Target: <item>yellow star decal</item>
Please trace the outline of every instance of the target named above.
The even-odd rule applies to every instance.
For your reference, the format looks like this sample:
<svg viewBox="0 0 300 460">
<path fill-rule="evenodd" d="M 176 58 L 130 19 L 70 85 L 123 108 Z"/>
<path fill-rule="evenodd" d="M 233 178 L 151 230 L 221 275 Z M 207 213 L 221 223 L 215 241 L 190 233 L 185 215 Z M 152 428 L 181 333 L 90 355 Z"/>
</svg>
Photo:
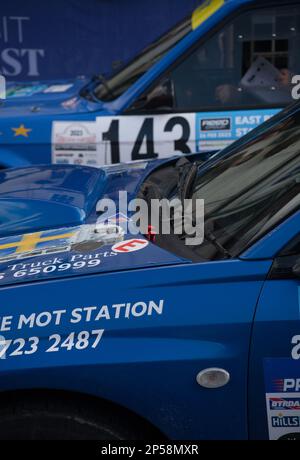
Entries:
<svg viewBox="0 0 300 460">
<path fill-rule="evenodd" d="M 25 124 L 21 124 L 18 128 L 12 128 L 12 129 L 15 133 L 15 137 L 19 136 L 23 136 L 27 138 L 28 138 L 28 133 L 32 131 L 32 129 L 28 129 L 23 125 Z"/>
</svg>

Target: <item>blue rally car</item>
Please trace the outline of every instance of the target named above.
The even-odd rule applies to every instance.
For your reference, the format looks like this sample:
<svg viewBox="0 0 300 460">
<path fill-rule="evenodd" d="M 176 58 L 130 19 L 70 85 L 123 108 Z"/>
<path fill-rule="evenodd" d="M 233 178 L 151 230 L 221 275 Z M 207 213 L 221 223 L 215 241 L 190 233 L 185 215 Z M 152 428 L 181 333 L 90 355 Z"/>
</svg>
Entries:
<svg viewBox="0 0 300 460">
<path fill-rule="evenodd" d="M 0 173 L 0 438 L 57 439 L 143 439 L 165 437 L 172 439 L 300 439 L 300 181 L 300 104 L 295 104 L 204 164 L 195 155 L 184 163 L 182 157 L 95 169 L 84 166 L 57 165 L 6 170 Z M 182 234 L 128 234 L 121 224 L 131 218 L 120 212 L 106 218 L 98 211 L 103 198 L 117 202 L 119 192 L 129 190 L 128 200 L 141 196 L 146 200 L 179 196 L 205 200 L 205 237 L 202 244 L 187 247 Z"/>
<path fill-rule="evenodd" d="M 84 78 L 68 81 L 17 83 L 7 82 L 7 98 L 0 107 L 0 164 L 1 168 L 46 163 L 87 165 L 99 167 L 106 164 L 167 157 L 173 152 L 180 153 L 211 152 L 224 148 L 275 114 L 292 100 L 293 76 L 300 73 L 298 54 L 300 43 L 300 5 L 298 0 L 205 0 L 193 14 L 153 43 L 125 67 L 110 75 L 99 75 L 91 81 Z"/>
</svg>

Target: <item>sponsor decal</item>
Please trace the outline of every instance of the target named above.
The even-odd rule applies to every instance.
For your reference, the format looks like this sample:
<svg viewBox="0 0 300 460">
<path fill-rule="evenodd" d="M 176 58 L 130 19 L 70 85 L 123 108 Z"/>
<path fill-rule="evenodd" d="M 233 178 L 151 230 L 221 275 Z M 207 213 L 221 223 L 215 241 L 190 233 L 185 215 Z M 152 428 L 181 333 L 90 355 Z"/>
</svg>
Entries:
<svg viewBox="0 0 300 460">
<path fill-rule="evenodd" d="M 277 379 L 274 379 L 272 383 L 272 391 L 280 393 L 294 391 L 298 392 L 299 390 L 300 392 L 300 378 L 281 378 Z"/>
<path fill-rule="evenodd" d="M 73 84 L 59 84 L 55 85 L 51 85 L 46 88 L 43 92 L 47 94 L 48 93 L 63 93 L 67 91 L 73 87 Z"/>
<path fill-rule="evenodd" d="M 86 253 L 72 252 L 66 252 L 63 254 L 61 250 L 59 256 L 50 256 L 46 254 L 39 254 L 40 257 L 32 256 L 35 260 L 34 262 L 25 258 L 23 261 L 16 260 L 5 267 L 5 271 L 0 274 L 0 282 L 3 280 L 12 283 L 14 282 L 27 281 L 44 277 L 48 278 L 54 276 L 59 276 L 72 273 L 73 274 L 87 273 L 91 271 L 98 271 L 100 264 L 105 261 L 118 255 L 110 250 L 96 251 Z"/>
<path fill-rule="evenodd" d="M 26 128 L 24 124 L 21 124 L 20 126 L 16 128 L 12 128 L 13 133 L 14 131 L 14 136 L 17 137 L 22 136 L 26 138 L 30 137 L 29 136 L 29 134 L 32 130 L 33 129 Z"/>
<path fill-rule="evenodd" d="M 43 84 L 44 85 L 17 85 L 12 87 L 8 87 L 7 93 L 7 97 L 10 98 L 14 98 L 29 97 L 42 92 L 47 88 L 47 85 Z"/>
<path fill-rule="evenodd" d="M 43 84 L 39 84 L 33 85 L 27 84 L 18 84 L 14 86 L 10 85 L 7 90 L 7 97 L 12 98 L 30 97 L 36 94 L 45 93 L 43 94 L 54 93 L 62 93 L 67 91 L 74 86 L 71 84 L 51 85 Z"/>
<path fill-rule="evenodd" d="M 299 427 L 300 425 L 300 417 L 298 416 L 283 416 L 282 414 L 278 414 L 280 415 L 272 417 L 271 418 L 272 427 Z"/>
<path fill-rule="evenodd" d="M 202 119 L 201 122 L 201 130 L 204 131 L 215 131 L 230 130 L 231 128 L 231 118 L 219 118 L 217 119 Z"/>
<path fill-rule="evenodd" d="M 112 251 L 118 253 L 126 253 L 135 252 L 143 249 L 148 246 L 149 242 L 149 241 L 142 239 L 129 239 L 131 240 L 126 240 L 120 243 L 115 244 L 112 248 Z"/>
<path fill-rule="evenodd" d="M 207 152 L 224 148 L 279 112 L 279 109 L 268 110 L 231 111 L 210 113 L 184 113 L 160 115 L 118 116 L 113 117 L 107 116 L 97 117 L 95 122 L 64 122 L 54 121 L 52 128 L 52 162 L 60 164 L 79 164 L 100 167 L 106 164 L 113 164 L 144 161 L 159 158 L 167 158 L 174 154 L 186 154 L 198 152 Z M 67 108 L 72 108 L 77 99 L 72 100 L 69 106 L 67 101 L 63 105 Z"/>
<path fill-rule="evenodd" d="M 102 165 L 98 154 L 97 131 L 95 122 L 76 122 L 72 123 L 68 122 L 54 122 L 52 132 L 52 162 L 56 164 L 72 164 L 92 166 L 96 167 Z"/>
<path fill-rule="evenodd" d="M 284 398 L 270 397 L 269 400 L 269 404 L 270 410 L 278 410 L 282 409 L 291 410 L 300 410 L 300 398 Z"/>
<path fill-rule="evenodd" d="M 127 300 L 116 303 L 96 304 L 84 306 L 69 306 L 48 310 L 44 310 L 40 308 L 34 308 L 29 312 L 22 312 L 12 315 L 3 315 L 0 319 L 0 359 L 15 359 L 26 358 L 32 360 L 36 354 L 47 353 L 58 353 L 90 351 L 98 349 L 105 332 L 105 328 L 109 322 L 114 321 L 131 320 L 138 320 L 144 317 L 160 317 L 163 313 L 166 300 L 147 300 L 143 299 L 132 302 Z M 43 331 L 47 328 L 51 328 L 55 333 L 47 337 Z M 9 335 L 12 339 L 5 338 Z"/>
<path fill-rule="evenodd" d="M 271 358 L 264 361 L 266 393 L 266 402 L 268 425 L 269 439 L 274 440 L 300 437 L 300 369 L 297 361 L 287 358 Z"/>
<path fill-rule="evenodd" d="M 123 240 L 124 236 L 124 231 L 119 226 L 112 224 L 95 223 L 95 224 L 84 225 L 77 227 L 51 230 L 4 238 L 0 238 L 0 263 L 20 260 L 45 255 L 51 255 L 71 251 L 86 252 L 97 249 L 105 245 L 109 245 Z"/>
<path fill-rule="evenodd" d="M 266 121 L 280 111 L 275 109 L 273 110 L 251 110 L 247 111 L 243 110 L 237 111 L 228 111 L 208 114 L 207 112 L 199 113 L 196 114 L 196 149 L 198 152 L 205 151 L 221 150 L 248 133 L 262 123 Z"/>
<path fill-rule="evenodd" d="M 120 212 L 114 214 L 110 213 L 101 215 L 95 223 L 72 227 L 46 230 L 38 232 L 0 238 L 0 284 L 5 285 L 51 278 L 62 278 L 66 276 L 95 273 L 117 270 L 134 266 L 138 267 L 150 265 L 162 261 L 177 260 L 176 256 L 161 253 L 161 249 L 154 245 L 147 249 L 150 242 L 139 233 L 132 233 L 126 229 L 128 223 L 132 220 Z M 146 257 L 126 257 L 126 255 L 144 249 L 148 252 Z M 149 232 L 147 227 L 146 233 L 149 239 Z M 118 261 L 114 261 L 113 257 L 118 257 Z M 133 221 L 133 229 L 137 230 L 135 226 Z M 126 233 L 128 239 L 124 241 Z"/>
<path fill-rule="evenodd" d="M 126 163 L 133 161 L 141 161 L 154 159 L 159 157 L 166 158 L 170 156 L 170 152 L 178 154 L 195 152 L 195 113 L 186 114 L 146 116 L 122 116 L 112 117 L 108 116 L 98 117 L 94 123 L 78 122 L 82 127 L 86 127 L 90 133 L 93 133 L 93 152 L 94 165 L 90 161 L 91 153 L 88 149 L 78 148 L 76 136 L 69 136 L 65 131 L 70 124 L 57 121 L 53 123 L 52 132 L 52 162 L 73 164 L 80 160 L 81 164 L 99 167 L 108 164 Z"/>
</svg>

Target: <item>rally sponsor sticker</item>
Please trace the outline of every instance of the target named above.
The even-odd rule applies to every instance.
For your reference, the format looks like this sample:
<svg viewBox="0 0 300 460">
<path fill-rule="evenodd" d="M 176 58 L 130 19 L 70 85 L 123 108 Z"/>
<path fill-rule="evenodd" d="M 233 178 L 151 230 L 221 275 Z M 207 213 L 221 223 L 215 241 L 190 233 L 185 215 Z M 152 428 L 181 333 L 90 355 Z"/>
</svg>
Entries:
<svg viewBox="0 0 300 460">
<path fill-rule="evenodd" d="M 196 134 L 197 152 L 205 151 L 221 150 L 248 133 L 262 123 L 266 121 L 280 111 L 275 109 L 273 110 L 268 110 L 230 111 L 214 113 L 209 113 L 205 112 L 196 114 Z"/>
<path fill-rule="evenodd" d="M 87 224 L 76 227 L 64 228 L 13 236 L 0 239 L 0 282 L 14 283 L 47 277 L 60 276 L 68 273 L 78 274 L 91 271 L 98 270 L 102 261 L 118 255 L 106 247 L 124 240 L 124 230 L 118 225 L 112 222 L 103 223 L 98 221 L 93 224 Z"/>
<path fill-rule="evenodd" d="M 271 440 L 288 439 L 300 439 L 300 370 L 298 361 L 288 358 L 271 358 L 265 360 L 264 366 L 265 374 L 266 396 L 266 405 L 268 424 L 269 437 Z"/>
<path fill-rule="evenodd" d="M 28 258 L 46 255 L 48 256 L 65 252 L 76 251 L 87 252 L 93 249 L 97 249 L 106 245 L 110 245 L 124 240 L 124 232 L 122 228 L 114 223 L 109 223 L 95 222 L 97 223 L 83 225 L 76 227 L 57 229 L 19 235 L 4 238 L 0 238 L 0 263 L 16 261 Z"/>
<path fill-rule="evenodd" d="M 143 249 L 148 246 L 149 242 L 147 240 L 141 239 L 130 239 L 124 241 L 120 243 L 116 243 L 112 248 L 112 251 L 116 253 L 122 253 L 124 254 L 138 251 Z"/>
<path fill-rule="evenodd" d="M 204 131 L 218 131 L 229 130 L 231 129 L 232 119 L 231 117 L 227 117 L 229 118 L 225 118 L 205 119 L 205 118 L 201 120 L 201 130 Z"/>
<path fill-rule="evenodd" d="M 209 113 L 184 113 L 159 115 L 117 116 L 113 117 L 107 116 L 97 117 L 95 122 L 54 122 L 52 132 L 52 163 L 79 164 L 99 167 L 108 164 L 124 163 L 148 160 L 160 158 L 167 158 L 173 155 L 207 152 L 222 149 L 241 137 L 278 112 L 280 110 L 254 110 L 250 111 L 233 111 Z"/>
<path fill-rule="evenodd" d="M 185 154 L 194 153 L 196 145 L 195 132 L 195 112 L 174 115 L 138 116 L 97 117 L 96 122 L 78 122 L 74 123 L 54 122 L 52 128 L 52 162 L 56 163 L 89 165 L 99 167 L 106 164 L 127 163 L 127 162 L 149 160 L 159 158 L 166 158 L 176 154 Z"/>
<path fill-rule="evenodd" d="M 44 93 L 63 93 L 67 91 L 73 87 L 73 84 L 58 84 L 54 85 L 51 85 L 44 90 Z"/>
<path fill-rule="evenodd" d="M 47 360 L 52 355 L 73 352 L 81 353 L 86 350 L 98 350 L 106 330 L 112 321 L 132 320 L 137 321 L 143 318 L 156 317 L 163 315 L 165 304 L 165 299 L 142 299 L 133 301 L 121 299 L 113 303 L 97 303 L 73 306 L 68 305 L 50 309 L 37 308 L 30 311 L 20 311 L 16 313 L 3 314 L 0 318 L 0 359 L 9 361 L 22 358 L 31 360 L 36 356 L 47 355 Z M 53 332 L 48 336 L 44 331 L 49 327 Z"/>
<path fill-rule="evenodd" d="M 27 85 L 23 84 L 25 85 L 18 85 L 10 87 L 7 88 L 6 95 L 7 98 L 14 98 L 29 97 L 42 92 L 46 89 L 47 89 L 47 85 L 43 84 L 31 85 Z"/>
<path fill-rule="evenodd" d="M 54 122 L 52 132 L 52 163 L 57 164 L 65 164 L 84 165 L 96 167 L 100 166 L 105 162 L 98 150 L 97 133 L 96 122 Z"/>
<path fill-rule="evenodd" d="M 173 263 L 178 261 L 176 256 L 163 252 L 158 246 L 149 244 L 148 240 L 140 238 L 133 238 L 124 228 L 128 223 L 122 214 L 117 214 L 103 221 L 76 227 L 70 227 L 0 238 L 0 285 L 9 285 L 19 283 L 25 283 L 45 279 L 61 278 L 79 275 L 121 270 L 130 267 L 141 267 L 151 266 L 155 263 Z M 138 252 L 144 249 L 147 253 L 146 257 Z M 132 252 L 137 255 L 130 257 Z M 126 233 L 128 239 L 124 240 Z"/>
</svg>

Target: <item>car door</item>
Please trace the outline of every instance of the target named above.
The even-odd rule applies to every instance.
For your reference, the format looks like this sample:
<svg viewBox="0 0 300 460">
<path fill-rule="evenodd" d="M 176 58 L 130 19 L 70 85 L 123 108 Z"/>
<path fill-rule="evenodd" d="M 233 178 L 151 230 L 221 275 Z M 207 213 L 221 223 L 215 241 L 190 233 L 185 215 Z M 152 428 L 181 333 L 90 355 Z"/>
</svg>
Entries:
<svg viewBox="0 0 300 460">
<path fill-rule="evenodd" d="M 183 55 L 178 56 L 176 62 L 134 102 L 123 113 L 121 117 L 107 119 L 108 124 L 99 118 L 99 125 L 103 125 L 103 138 L 108 141 L 106 154 L 114 160 L 128 161 L 170 156 L 174 153 L 212 152 L 226 147 L 275 114 L 282 108 L 292 101 L 292 75 L 300 72 L 297 50 L 300 42 L 300 23 L 299 3 L 291 0 L 289 4 L 270 6 L 259 1 L 247 9 L 236 12 L 203 37 Z"/>
<path fill-rule="evenodd" d="M 273 440 L 284 439 L 300 439 L 300 243 L 300 234 L 276 257 L 262 291 L 257 308 L 253 331 L 249 375 L 249 425 L 251 438 L 265 439 L 269 438 Z"/>
</svg>

